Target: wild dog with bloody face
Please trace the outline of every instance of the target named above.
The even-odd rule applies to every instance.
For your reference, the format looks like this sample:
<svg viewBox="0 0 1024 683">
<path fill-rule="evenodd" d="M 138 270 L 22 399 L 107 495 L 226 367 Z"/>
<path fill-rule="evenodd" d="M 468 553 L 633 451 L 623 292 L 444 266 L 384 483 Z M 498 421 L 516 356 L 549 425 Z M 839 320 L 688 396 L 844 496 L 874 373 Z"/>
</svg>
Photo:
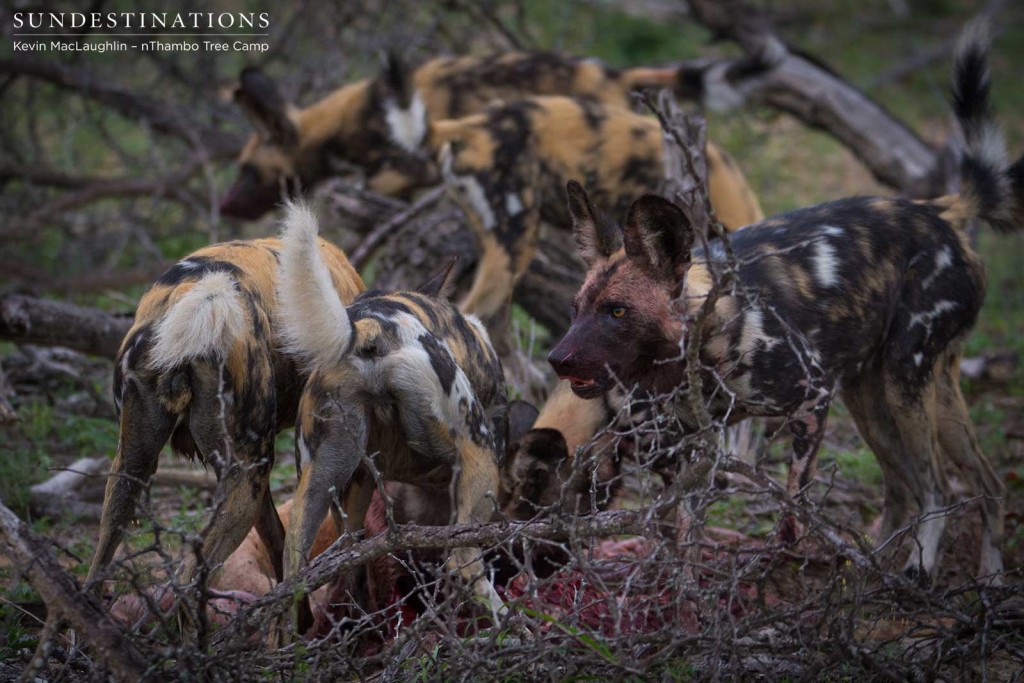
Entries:
<svg viewBox="0 0 1024 683">
<path fill-rule="evenodd" d="M 341 172 L 338 168 L 351 164 L 364 170 L 370 190 L 395 197 L 438 182 L 434 161 L 411 153 L 394 140 L 412 135 L 425 117 L 431 120 L 458 118 L 481 111 L 488 104 L 498 100 L 513 101 L 529 95 L 558 94 L 585 98 L 603 104 L 630 107 L 630 92 L 640 89 L 692 87 L 675 68 L 643 68 L 613 69 L 597 61 L 544 52 L 512 52 L 486 57 L 442 57 L 427 61 L 412 73 L 409 88 L 396 100 L 390 87 L 385 85 L 389 72 L 405 70 L 396 60 L 390 59 L 383 78 L 361 80 L 344 86 L 303 110 L 287 103 L 275 85 L 264 73 L 252 67 L 243 71 L 233 96 L 257 129 L 240 153 L 238 178 L 224 198 L 220 209 L 225 215 L 245 219 L 258 219 L 282 200 L 313 188 L 318 183 Z"/>
<path fill-rule="evenodd" d="M 958 383 L 963 343 L 984 300 L 984 266 L 971 248 L 964 226 L 976 216 L 1003 231 L 1019 231 L 1024 223 L 1024 158 L 1009 166 L 1001 137 L 990 111 L 985 31 L 974 25 L 966 31 L 956 55 L 953 106 L 966 139 L 961 193 L 926 201 L 885 198 L 844 199 L 769 219 L 730 238 L 738 262 L 738 288 L 720 295 L 699 346 L 708 403 L 714 417 L 738 420 L 750 415 L 788 416 L 794 440 L 787 489 L 794 496 L 810 483 L 832 396 L 838 391 L 883 468 L 886 502 L 879 537 L 884 542 L 911 522 L 911 505 L 918 506 L 907 572 L 934 575 L 946 518 L 940 511 L 951 497 L 941 462 L 951 458 L 984 502 L 979 574 L 997 578 L 1002 569 L 1003 484 L 982 455 Z M 552 365 L 580 397 L 596 397 L 617 382 L 664 394 L 684 385 L 687 371 L 679 348 L 687 342 L 689 324 L 711 290 L 710 266 L 725 267 L 724 247 L 694 248 L 694 229 L 676 206 L 655 196 L 642 197 L 631 208 L 623 229 L 601 219 L 578 183 L 569 185 L 569 203 L 581 254 L 591 268 L 574 302 L 575 316 L 570 330 L 548 357 Z M 680 401 L 673 412 L 691 426 L 694 418 Z"/>
<path fill-rule="evenodd" d="M 134 324 L 124 339 L 115 364 L 114 397 L 120 421 L 118 449 L 106 487 L 99 539 L 87 580 L 99 591 L 101 578 L 133 518 L 139 494 L 157 468 L 159 453 L 169 439 L 174 452 L 200 458 L 216 472 L 223 501 L 203 541 L 202 556 L 210 568 L 224 561 L 254 525 L 274 560 L 275 572 L 280 578 L 283 531 L 268 490 L 269 474 L 274 461 L 273 439 L 278 431 L 294 424 L 304 374 L 291 357 L 280 352 L 273 317 L 278 301 L 276 287 L 281 245 L 277 238 L 223 243 L 198 250 L 169 269 L 140 300 Z M 341 250 L 322 240 L 316 246 L 325 265 L 325 279 L 343 301 L 351 301 L 366 287 Z M 190 581 L 196 568 L 196 557 L 189 555 L 179 571 L 178 580 Z"/>
<path fill-rule="evenodd" d="M 288 211 L 283 243 L 279 298 L 294 305 L 278 309 L 286 350 L 305 360 L 312 371 L 301 398 L 296 426 L 297 459 L 301 474 L 286 542 L 285 575 L 292 575 L 306 565 L 313 538 L 334 497 L 339 496 L 348 533 L 361 532 L 376 482 L 364 459 L 375 453 L 375 466 L 385 480 L 410 483 L 450 502 L 453 523 L 489 520 L 497 502 L 499 457 L 507 439 L 507 400 L 502 368 L 482 326 L 475 318 L 462 316 L 449 302 L 417 292 L 366 292 L 346 306 L 335 290 L 317 245 L 318 224 L 306 208 L 292 206 Z M 447 561 L 450 570 L 462 576 L 496 615 L 506 609 L 484 572 L 480 549 L 453 548 Z"/>
</svg>

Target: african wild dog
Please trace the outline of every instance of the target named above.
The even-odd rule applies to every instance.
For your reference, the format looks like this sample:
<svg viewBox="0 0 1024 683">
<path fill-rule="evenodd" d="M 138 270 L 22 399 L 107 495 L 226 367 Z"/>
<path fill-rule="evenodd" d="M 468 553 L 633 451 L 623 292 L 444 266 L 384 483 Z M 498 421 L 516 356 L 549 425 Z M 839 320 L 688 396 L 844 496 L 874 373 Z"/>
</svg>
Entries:
<svg viewBox="0 0 1024 683">
<path fill-rule="evenodd" d="M 296 432 L 297 459 L 301 473 L 286 543 L 285 576 L 294 574 L 307 563 L 310 544 L 335 495 L 340 497 L 348 533 L 360 532 L 376 483 L 364 459 L 375 453 L 375 466 L 386 480 L 411 483 L 441 499 L 451 498 L 452 522 L 463 523 L 491 518 L 498 489 L 498 466 L 507 436 L 507 400 L 502 368 L 482 326 L 475 318 L 462 316 L 448 301 L 416 292 L 364 292 L 346 307 L 331 285 L 328 271 L 316 247 L 317 221 L 307 209 L 292 206 L 288 211 L 284 234 L 279 297 L 294 304 L 278 308 L 286 350 L 304 359 L 312 371 L 300 401 Z M 503 603 L 484 575 L 480 549 L 460 547 L 450 551 L 448 568 L 464 577 L 495 613 L 504 611 Z"/>
<path fill-rule="evenodd" d="M 628 107 L 630 93 L 637 89 L 675 87 L 681 77 L 674 68 L 650 68 L 612 69 L 597 61 L 544 52 L 512 52 L 486 57 L 443 57 L 430 60 L 416 69 L 411 78 L 415 88 L 401 104 L 391 99 L 382 79 L 364 79 L 344 86 L 307 108 L 299 109 L 287 103 L 267 75 L 252 67 L 243 71 L 234 97 L 257 129 L 240 154 L 238 178 L 224 198 L 220 209 L 225 215 L 245 219 L 259 218 L 286 197 L 312 189 L 318 182 L 340 173 L 345 164 L 364 169 L 370 190 L 398 197 L 438 181 L 435 165 L 421 156 L 411 154 L 393 141 L 396 130 L 419 125 L 424 114 L 431 120 L 458 118 L 479 111 L 495 100 L 514 100 L 533 94 L 559 94 L 583 97 L 606 104 Z M 392 58 L 387 71 L 403 68 Z"/>
<path fill-rule="evenodd" d="M 275 433 L 294 424 L 304 374 L 292 359 L 279 351 L 273 320 L 281 244 L 276 238 L 218 244 L 200 249 L 170 268 L 140 300 L 134 324 L 124 339 L 115 365 L 114 398 L 120 421 L 119 447 L 106 488 L 99 538 L 87 581 L 100 590 L 102 575 L 133 518 L 139 494 L 157 468 L 159 453 L 169 439 L 174 452 L 201 459 L 215 469 L 225 501 L 210 524 L 202 549 L 204 563 L 215 568 L 238 546 L 254 523 L 271 554 L 278 578 L 282 572 L 283 530 L 268 491 Z M 341 250 L 322 240 L 318 245 L 325 267 L 325 278 L 343 300 L 351 301 L 365 286 Z M 179 580 L 190 581 L 196 568 L 196 557 L 188 556 L 179 572 Z"/>
<path fill-rule="evenodd" d="M 580 98 L 541 96 L 493 105 L 481 113 L 450 120 L 430 119 L 425 109 L 402 103 L 415 102 L 414 85 L 409 75 L 393 68 L 381 85 L 392 89 L 386 100 L 402 114 L 393 117 L 405 123 L 392 127 L 392 138 L 407 150 L 441 157 L 444 179 L 459 190 L 458 194 L 482 251 L 472 286 L 460 308 L 488 320 L 508 302 L 515 282 L 533 258 L 542 221 L 555 226 L 569 223 L 561 191 L 567 180 L 581 176 L 601 207 L 623 212 L 636 197 L 659 189 L 665 181 L 667 168 L 662 129 L 655 119 L 618 107 Z M 729 229 L 736 229 L 764 218 L 758 202 L 738 168 L 724 151 L 709 142 L 706 149 L 710 194 L 719 219 Z"/>
<path fill-rule="evenodd" d="M 886 502 L 879 539 L 884 542 L 909 523 L 912 503 L 919 507 L 907 572 L 933 574 L 946 519 L 939 512 L 950 496 L 942 464 L 944 456 L 956 463 L 975 491 L 984 495 L 980 574 L 997 578 L 1002 569 L 1000 549 L 1004 487 L 980 451 L 957 380 L 964 341 L 984 300 L 984 266 L 970 247 L 964 226 L 976 216 L 1004 231 L 1020 231 L 1024 217 L 1024 158 L 1009 166 L 999 130 L 990 113 L 985 31 L 976 25 L 966 30 L 957 52 L 953 102 L 966 142 L 959 194 L 923 201 L 879 197 L 843 199 L 773 218 L 735 234 L 730 240 L 738 262 L 738 288 L 720 294 L 700 347 L 711 414 L 734 421 L 750 415 L 788 416 L 793 436 L 793 451 L 787 489 L 794 496 L 810 483 L 832 396 L 838 391 L 883 468 Z M 580 397 L 595 397 L 617 382 L 663 394 L 684 385 L 687 369 L 680 353 L 694 317 L 711 290 L 709 263 L 725 265 L 724 247 L 694 248 L 694 228 L 675 205 L 648 195 L 635 202 L 622 229 L 600 218 L 577 183 L 568 188 L 575 234 L 590 271 L 574 302 L 575 316 L 569 331 L 548 357 L 552 365 Z M 676 401 L 673 412 L 691 426 L 694 420 L 683 401 Z"/>
</svg>

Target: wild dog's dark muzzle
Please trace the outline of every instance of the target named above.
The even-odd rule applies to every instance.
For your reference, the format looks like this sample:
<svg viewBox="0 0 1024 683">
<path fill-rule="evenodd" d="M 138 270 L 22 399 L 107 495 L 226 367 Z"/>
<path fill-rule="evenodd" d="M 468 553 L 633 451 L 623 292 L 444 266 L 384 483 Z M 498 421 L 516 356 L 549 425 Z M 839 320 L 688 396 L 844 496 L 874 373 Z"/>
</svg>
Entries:
<svg viewBox="0 0 1024 683">
<path fill-rule="evenodd" d="M 559 378 L 568 381 L 574 393 L 583 398 L 593 398 L 604 392 L 606 383 L 603 377 L 595 376 L 604 372 L 595 373 L 590 363 L 586 362 L 581 356 L 579 347 L 570 341 L 570 337 L 566 336 L 550 353 L 548 357 L 549 362 Z"/>
<path fill-rule="evenodd" d="M 277 184 L 262 183 L 257 169 L 243 165 L 235 182 L 223 197 L 219 207 L 221 214 L 226 217 L 244 220 L 256 220 L 271 210 L 282 200 L 281 191 Z"/>
</svg>

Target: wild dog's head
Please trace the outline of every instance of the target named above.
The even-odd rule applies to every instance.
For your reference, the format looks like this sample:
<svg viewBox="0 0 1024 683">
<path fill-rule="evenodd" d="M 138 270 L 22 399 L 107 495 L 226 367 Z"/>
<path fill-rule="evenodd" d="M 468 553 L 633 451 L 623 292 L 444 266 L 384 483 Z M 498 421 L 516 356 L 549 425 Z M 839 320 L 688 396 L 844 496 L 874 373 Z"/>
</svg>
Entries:
<svg viewBox="0 0 1024 683">
<path fill-rule="evenodd" d="M 574 393 L 583 398 L 594 398 L 611 388 L 617 379 L 629 386 L 635 383 L 662 392 L 678 384 L 681 363 L 665 362 L 680 355 L 679 341 L 682 334 L 682 314 L 679 302 L 685 276 L 690 268 L 695 231 L 687 218 L 673 202 L 648 194 L 632 203 L 623 229 L 594 208 L 582 187 L 573 180 L 567 186 L 568 202 L 579 252 L 588 266 L 587 278 L 573 301 L 573 321 L 563 340 L 552 350 L 548 358 L 558 376 L 569 381 Z"/>
<path fill-rule="evenodd" d="M 308 191 L 321 181 L 348 168 L 359 167 L 367 174 L 369 188 L 382 194 L 400 196 L 434 179 L 433 165 L 422 155 L 412 153 L 408 148 L 421 143 L 426 130 L 426 113 L 423 102 L 413 86 L 413 71 L 396 59 L 388 58 L 378 78 L 350 83 L 301 111 L 286 101 L 270 78 L 257 68 L 247 68 L 242 71 L 234 97 L 256 129 L 239 156 L 239 176 L 222 201 L 221 212 L 226 216 L 248 219 L 259 218 L 285 198 L 295 198 L 300 191 Z"/>
<path fill-rule="evenodd" d="M 284 198 L 295 196 L 301 186 L 312 184 L 316 163 L 315 154 L 301 146 L 301 131 L 294 107 L 288 104 L 272 80 L 257 68 L 250 67 L 243 70 L 233 96 L 255 128 L 255 132 L 246 143 L 239 157 L 239 173 L 237 179 L 222 200 L 220 209 L 224 215 L 249 220 L 259 218 Z"/>
</svg>

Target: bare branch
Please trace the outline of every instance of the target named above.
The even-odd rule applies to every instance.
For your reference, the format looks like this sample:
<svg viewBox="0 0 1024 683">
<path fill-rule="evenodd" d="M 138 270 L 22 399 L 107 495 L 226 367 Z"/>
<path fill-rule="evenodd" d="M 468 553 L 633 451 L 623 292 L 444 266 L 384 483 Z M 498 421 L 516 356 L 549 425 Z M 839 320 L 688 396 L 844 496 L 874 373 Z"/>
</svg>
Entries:
<svg viewBox="0 0 1024 683">
<path fill-rule="evenodd" d="M 843 78 L 817 61 L 788 48 L 778 36 L 764 14 L 741 0 L 690 0 L 689 4 L 695 17 L 716 35 L 735 40 L 747 54 L 739 60 L 700 60 L 683 66 L 686 70 L 719 75 L 719 83 L 705 83 L 705 88 L 732 90 L 735 96 L 793 114 L 808 126 L 828 132 L 850 150 L 880 182 L 912 196 L 933 196 L 944 191 L 946 182 L 938 151 L 924 141 L 904 123 Z"/>
<path fill-rule="evenodd" d="M 15 294 L 0 296 L 0 338 L 25 344 L 36 344 L 54 346 L 62 346 L 86 353 L 112 358 L 116 355 L 122 339 L 133 322 L 130 318 L 117 317 L 99 310 L 86 308 L 66 303 Z"/>
<path fill-rule="evenodd" d="M 96 654 L 117 677 L 126 680 L 141 680 L 147 669 L 146 660 L 123 630 L 112 621 L 106 610 L 95 604 L 90 597 L 84 594 L 74 578 L 63 570 L 51 550 L 49 542 L 38 536 L 8 508 L 0 502 L 0 541 L 5 555 L 24 573 L 46 603 L 51 620 L 64 619 L 94 648 Z"/>
<path fill-rule="evenodd" d="M 23 56 L 16 58 L 0 59 L 0 75 L 28 77 L 44 81 L 94 100 L 113 109 L 128 118 L 146 123 L 156 131 L 179 139 L 191 146 L 200 145 L 217 157 L 227 158 L 234 155 L 241 146 L 241 140 L 218 130 L 204 128 L 182 108 L 157 99 L 121 88 L 105 84 L 104 79 L 79 68 L 64 66 L 52 60 L 41 60 Z"/>
</svg>

